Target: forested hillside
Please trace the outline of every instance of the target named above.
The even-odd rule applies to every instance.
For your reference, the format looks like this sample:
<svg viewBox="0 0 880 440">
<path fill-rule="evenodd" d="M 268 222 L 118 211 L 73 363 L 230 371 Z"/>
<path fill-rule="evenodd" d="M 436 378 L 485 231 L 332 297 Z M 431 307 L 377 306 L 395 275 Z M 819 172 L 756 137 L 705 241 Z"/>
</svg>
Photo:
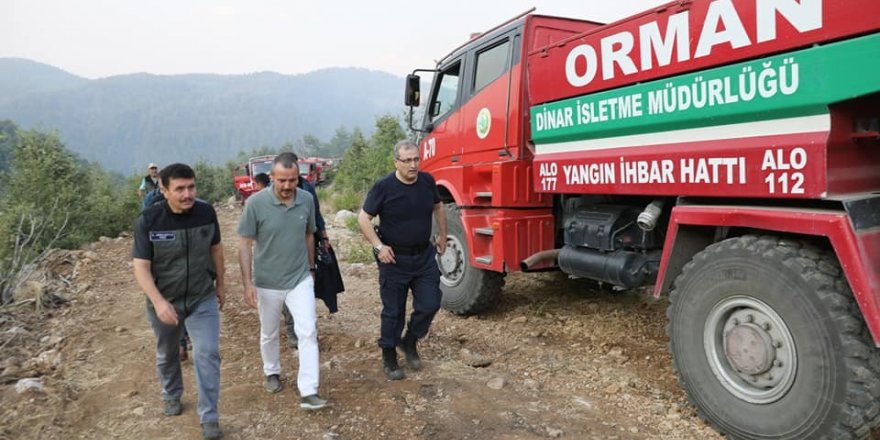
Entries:
<svg viewBox="0 0 880 440">
<path fill-rule="evenodd" d="M 24 129 L 56 130 L 67 146 L 85 159 L 99 162 L 108 169 L 126 174 L 141 170 L 147 162 L 168 163 L 174 161 L 195 162 L 201 159 L 218 164 L 256 146 L 290 144 L 297 148 L 308 137 L 330 139 L 338 128 L 360 129 L 369 134 L 375 125 L 377 115 L 402 113 L 402 79 L 386 73 L 352 68 L 327 69 L 300 75 L 284 75 L 266 72 L 247 75 L 219 75 L 199 74 L 164 76 L 136 74 L 90 80 L 72 75 L 50 66 L 20 59 L 0 59 L 0 120 L 9 119 Z"/>
</svg>

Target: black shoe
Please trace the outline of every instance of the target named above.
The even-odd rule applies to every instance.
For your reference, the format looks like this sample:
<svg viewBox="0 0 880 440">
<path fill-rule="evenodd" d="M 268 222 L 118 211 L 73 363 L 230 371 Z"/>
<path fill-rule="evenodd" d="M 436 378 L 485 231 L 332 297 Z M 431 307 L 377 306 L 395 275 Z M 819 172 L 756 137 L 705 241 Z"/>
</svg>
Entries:
<svg viewBox="0 0 880 440">
<path fill-rule="evenodd" d="M 179 416 L 182 412 L 182 405 L 179 399 L 168 399 L 164 401 L 164 408 L 163 412 L 165 416 Z"/>
<path fill-rule="evenodd" d="M 389 380 L 400 380 L 405 378 L 405 374 L 398 364 L 396 348 L 382 348 L 383 365 L 384 373 Z"/>
<path fill-rule="evenodd" d="M 207 422 L 201 424 L 202 435 L 203 439 L 217 439 L 222 438 L 223 434 L 217 422 Z"/>
<path fill-rule="evenodd" d="M 270 393 L 274 394 L 280 392 L 282 389 L 282 385 L 280 381 L 280 378 L 278 374 L 273 374 L 266 377 L 264 385 L 265 390 Z"/>
<path fill-rule="evenodd" d="M 405 360 L 408 367 L 416 371 L 420 370 L 422 366 L 420 358 L 416 348 L 418 339 L 408 333 L 403 339 L 402 346 L 405 356 Z"/>
</svg>

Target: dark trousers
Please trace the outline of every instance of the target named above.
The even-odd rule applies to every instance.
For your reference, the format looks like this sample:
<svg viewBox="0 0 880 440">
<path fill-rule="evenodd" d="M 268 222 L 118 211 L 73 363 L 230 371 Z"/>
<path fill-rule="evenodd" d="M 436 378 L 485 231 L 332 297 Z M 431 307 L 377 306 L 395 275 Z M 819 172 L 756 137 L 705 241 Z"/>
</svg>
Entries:
<svg viewBox="0 0 880 440">
<path fill-rule="evenodd" d="M 433 319 L 440 307 L 441 293 L 439 286 L 440 274 L 435 258 L 436 250 L 434 246 L 429 246 L 418 255 L 395 255 L 396 264 L 379 264 L 380 295 L 382 303 L 380 339 L 377 344 L 383 348 L 392 348 L 399 345 L 406 318 L 405 314 L 408 290 L 412 290 L 413 302 L 413 310 L 407 328 L 407 333 L 419 339 L 426 335 Z"/>
</svg>

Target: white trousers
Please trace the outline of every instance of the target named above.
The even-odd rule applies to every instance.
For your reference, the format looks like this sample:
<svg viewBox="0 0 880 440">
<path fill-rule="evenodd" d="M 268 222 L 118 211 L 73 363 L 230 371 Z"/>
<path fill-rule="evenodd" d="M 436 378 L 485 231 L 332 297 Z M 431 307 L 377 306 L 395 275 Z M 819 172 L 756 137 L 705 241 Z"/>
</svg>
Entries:
<svg viewBox="0 0 880 440">
<path fill-rule="evenodd" d="M 258 307 L 261 326 L 260 345 L 264 375 L 281 374 L 279 332 L 282 309 L 286 303 L 294 319 L 296 333 L 298 340 L 298 351 L 299 365 L 297 384 L 301 397 L 316 394 L 319 386 L 319 354 L 316 324 L 316 308 L 313 277 L 310 276 L 291 290 L 276 290 L 257 287 Z"/>
</svg>

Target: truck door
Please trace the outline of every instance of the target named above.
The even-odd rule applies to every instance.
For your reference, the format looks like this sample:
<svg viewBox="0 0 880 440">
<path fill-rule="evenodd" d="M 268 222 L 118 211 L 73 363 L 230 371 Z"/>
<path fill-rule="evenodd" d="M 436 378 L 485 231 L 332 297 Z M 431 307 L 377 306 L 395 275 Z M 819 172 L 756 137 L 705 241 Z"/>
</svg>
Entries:
<svg viewBox="0 0 880 440">
<path fill-rule="evenodd" d="M 493 39 L 473 48 L 468 54 L 468 64 L 474 68 L 468 70 L 465 93 L 466 99 L 462 109 L 462 141 L 465 151 L 462 163 L 474 163 L 495 161 L 499 160 L 499 152 L 504 152 L 508 147 L 508 112 L 510 108 L 510 92 L 512 77 L 511 63 L 514 53 L 512 40 L 515 34 L 511 32 Z"/>
<path fill-rule="evenodd" d="M 457 161 L 461 153 L 461 143 L 459 139 L 461 131 L 461 116 L 459 110 L 461 103 L 461 75 L 463 68 L 464 56 L 460 56 L 443 66 L 437 74 L 429 103 L 426 109 L 426 126 L 429 130 L 423 141 L 422 152 L 423 165 L 428 163 L 439 162 L 441 166 Z"/>
</svg>

